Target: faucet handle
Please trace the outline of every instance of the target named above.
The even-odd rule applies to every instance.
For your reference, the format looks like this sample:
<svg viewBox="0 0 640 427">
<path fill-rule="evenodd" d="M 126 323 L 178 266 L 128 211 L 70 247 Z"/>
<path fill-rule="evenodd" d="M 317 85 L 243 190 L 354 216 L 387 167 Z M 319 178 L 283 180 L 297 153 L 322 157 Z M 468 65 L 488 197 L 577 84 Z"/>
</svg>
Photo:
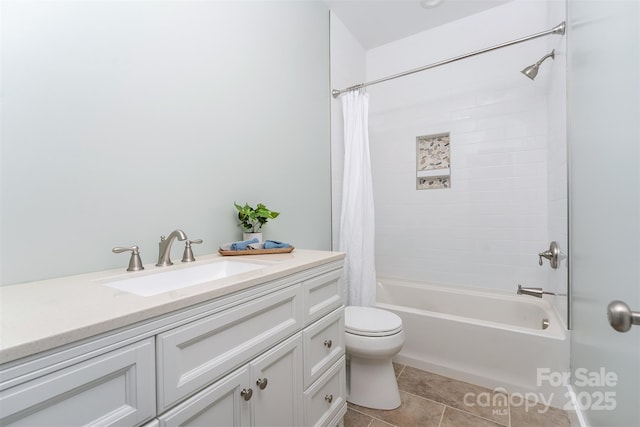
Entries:
<svg viewBox="0 0 640 427">
<path fill-rule="evenodd" d="M 187 238 L 185 245 L 185 249 L 183 255 L 182 262 L 191 262 L 195 261 L 195 260 L 191 246 L 193 244 L 199 244 L 203 243 L 203 239 L 189 240 Z"/>
<path fill-rule="evenodd" d="M 132 252 L 127 271 L 137 271 L 144 270 L 144 268 L 140 258 L 139 251 L 139 246 L 135 245 L 131 247 L 114 247 L 112 250 L 113 253 L 120 253 L 128 251 Z"/>
<path fill-rule="evenodd" d="M 539 258 L 539 265 L 542 266 L 543 264 L 543 257 L 549 260 L 551 268 L 557 269 L 559 264 L 559 257 L 560 251 L 557 242 L 553 241 L 550 244 L 550 248 L 547 250 L 538 254 Z"/>
</svg>

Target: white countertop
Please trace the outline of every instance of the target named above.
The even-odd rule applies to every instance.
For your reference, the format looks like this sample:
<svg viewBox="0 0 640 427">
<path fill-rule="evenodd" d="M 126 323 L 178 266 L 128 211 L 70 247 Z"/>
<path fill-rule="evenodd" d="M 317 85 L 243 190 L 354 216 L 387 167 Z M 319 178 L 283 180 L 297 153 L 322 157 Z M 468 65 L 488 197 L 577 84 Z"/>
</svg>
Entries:
<svg viewBox="0 0 640 427">
<path fill-rule="evenodd" d="M 124 268 L 0 287 L 0 363 L 4 363 L 122 327 L 226 295 L 343 258 L 345 254 L 338 252 L 295 249 L 291 254 L 253 255 L 247 258 L 253 261 L 277 261 L 260 269 L 205 283 L 152 296 L 140 296 L 101 285 L 108 279 L 130 277 L 186 267 L 181 263 L 160 269 L 151 264 L 145 266 L 145 270 L 140 272 L 126 272 Z M 197 261 L 188 265 L 203 264 L 222 257 L 217 254 L 197 257 Z"/>
</svg>

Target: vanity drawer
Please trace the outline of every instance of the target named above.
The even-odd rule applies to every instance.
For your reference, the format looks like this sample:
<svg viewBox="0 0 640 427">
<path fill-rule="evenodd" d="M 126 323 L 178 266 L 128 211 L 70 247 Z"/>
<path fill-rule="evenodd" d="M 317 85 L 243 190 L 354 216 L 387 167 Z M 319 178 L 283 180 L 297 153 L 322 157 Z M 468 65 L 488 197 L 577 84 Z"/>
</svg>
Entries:
<svg viewBox="0 0 640 427">
<path fill-rule="evenodd" d="M 304 349 L 304 387 L 307 388 L 314 382 L 333 364 L 345 353 L 344 308 L 341 307 L 317 322 L 308 327 L 303 331 Z"/>
<path fill-rule="evenodd" d="M 338 269 L 318 276 L 303 282 L 304 298 L 304 324 L 307 325 L 319 319 L 344 304 L 344 296 L 342 274 L 342 269 Z"/>
<path fill-rule="evenodd" d="M 305 392 L 305 426 L 326 426 L 330 424 L 340 412 L 345 410 L 346 402 L 346 376 L 345 359 L 343 355 L 316 383 Z"/>
<path fill-rule="evenodd" d="M 157 335 L 158 412 L 162 412 L 183 398 L 199 390 L 300 329 L 302 325 L 302 301 L 301 288 L 298 284 L 231 308 L 164 333 Z"/>
<path fill-rule="evenodd" d="M 2 409 L 0 425 L 5 426 L 17 425 L 24 426 L 76 426 L 89 425 L 112 426 L 138 425 L 155 417 L 155 379 L 154 346 L 153 337 L 85 361 L 5 390 L 0 395 L 0 405 Z"/>
</svg>

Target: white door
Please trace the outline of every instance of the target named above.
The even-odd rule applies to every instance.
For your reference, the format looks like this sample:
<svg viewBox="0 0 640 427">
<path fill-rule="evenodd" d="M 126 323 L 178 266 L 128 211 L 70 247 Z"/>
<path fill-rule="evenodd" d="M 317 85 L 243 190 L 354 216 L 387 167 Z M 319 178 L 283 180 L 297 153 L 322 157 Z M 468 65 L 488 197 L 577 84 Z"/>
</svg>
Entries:
<svg viewBox="0 0 640 427">
<path fill-rule="evenodd" d="M 613 300 L 622 300 L 633 310 L 640 311 L 640 52 L 640 7 L 638 1 L 619 1 L 569 0 L 568 5 L 568 85 L 570 168 L 570 266 L 572 330 L 571 337 L 571 354 L 572 380 L 579 408 L 587 424 L 592 427 L 640 427 L 640 326 L 633 326 L 626 332 L 618 332 L 611 327 L 607 318 L 607 306 Z"/>
</svg>

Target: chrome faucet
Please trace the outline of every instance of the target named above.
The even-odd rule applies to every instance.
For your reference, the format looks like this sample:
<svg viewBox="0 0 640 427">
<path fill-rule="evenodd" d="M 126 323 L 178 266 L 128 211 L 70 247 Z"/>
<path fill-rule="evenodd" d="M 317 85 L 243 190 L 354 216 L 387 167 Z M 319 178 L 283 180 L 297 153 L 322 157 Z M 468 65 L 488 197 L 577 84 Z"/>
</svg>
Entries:
<svg viewBox="0 0 640 427">
<path fill-rule="evenodd" d="M 159 243 L 159 253 L 157 265 L 155 266 L 162 267 L 173 265 L 173 264 L 170 258 L 171 247 L 173 242 L 176 238 L 181 241 L 188 239 L 186 235 L 183 231 L 178 229 L 171 232 L 169 236 L 165 240 L 165 235 L 161 236 L 161 239 Z"/>
</svg>

